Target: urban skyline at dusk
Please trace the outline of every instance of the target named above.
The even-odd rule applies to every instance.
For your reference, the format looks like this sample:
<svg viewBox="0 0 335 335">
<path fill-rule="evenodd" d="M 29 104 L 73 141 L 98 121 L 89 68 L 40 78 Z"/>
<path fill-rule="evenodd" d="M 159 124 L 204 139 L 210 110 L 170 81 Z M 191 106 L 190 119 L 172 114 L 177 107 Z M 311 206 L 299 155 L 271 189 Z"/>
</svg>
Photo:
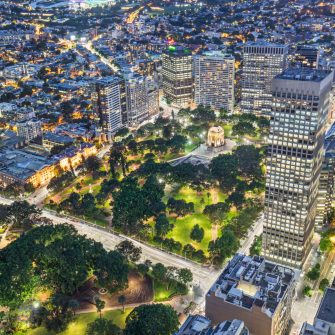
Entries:
<svg viewBox="0 0 335 335">
<path fill-rule="evenodd" d="M 0 335 L 305 335 L 335 335 L 335 218 L 334 214 L 335 150 L 335 2 L 315 0 L 54 0 L 2 0 L 0 4 Z"/>
</svg>

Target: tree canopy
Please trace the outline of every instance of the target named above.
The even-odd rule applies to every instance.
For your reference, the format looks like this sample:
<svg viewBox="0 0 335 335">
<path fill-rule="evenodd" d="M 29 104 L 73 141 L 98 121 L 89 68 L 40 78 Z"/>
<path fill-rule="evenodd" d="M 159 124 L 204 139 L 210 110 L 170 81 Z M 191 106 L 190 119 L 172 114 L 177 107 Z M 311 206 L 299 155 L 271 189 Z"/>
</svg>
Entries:
<svg viewBox="0 0 335 335">
<path fill-rule="evenodd" d="M 127 284 L 128 268 L 124 258 L 116 251 L 107 252 L 101 244 L 78 234 L 72 226 L 62 224 L 58 225 L 45 225 L 33 228 L 29 231 L 0 251 L 0 305 L 15 308 L 27 299 L 36 288 L 46 287 L 56 293 L 68 295 L 73 293 L 89 276 L 93 272 L 99 285 L 113 291 L 124 288 Z"/>
<path fill-rule="evenodd" d="M 142 305 L 134 309 L 128 316 L 126 320 L 126 326 L 124 331 L 124 335 L 170 335 L 177 331 L 179 323 L 177 315 L 175 311 L 172 307 L 168 305 L 158 304 L 154 304 L 150 305 Z"/>
</svg>

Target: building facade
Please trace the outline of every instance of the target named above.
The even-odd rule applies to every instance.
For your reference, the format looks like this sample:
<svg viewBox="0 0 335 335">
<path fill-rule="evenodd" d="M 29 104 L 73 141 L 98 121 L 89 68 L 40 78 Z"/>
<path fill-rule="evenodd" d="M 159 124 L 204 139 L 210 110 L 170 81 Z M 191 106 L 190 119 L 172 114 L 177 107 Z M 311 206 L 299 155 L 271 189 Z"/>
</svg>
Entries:
<svg viewBox="0 0 335 335">
<path fill-rule="evenodd" d="M 157 89 L 149 89 L 148 94 L 148 106 L 149 118 L 150 118 L 159 114 L 160 110 L 159 101 L 159 90 Z"/>
<path fill-rule="evenodd" d="M 171 46 L 162 53 L 162 71 L 163 93 L 167 101 L 173 104 L 180 105 L 184 105 L 190 103 L 193 98 L 193 76 L 192 67 L 193 59 L 191 51 L 180 46 Z"/>
<path fill-rule="evenodd" d="M 41 121 L 37 119 L 34 118 L 26 121 L 19 122 L 16 124 L 17 132 L 18 136 L 23 138 L 28 142 L 42 135 L 42 130 Z"/>
<path fill-rule="evenodd" d="M 175 335 L 249 335 L 249 331 L 245 326 L 243 321 L 236 319 L 229 321 L 224 321 L 215 326 L 211 325 L 211 320 L 203 316 L 199 315 L 190 315 L 186 320 L 179 330 Z"/>
<path fill-rule="evenodd" d="M 119 129 L 123 126 L 122 121 L 122 81 L 120 78 L 111 76 L 112 77 L 106 77 L 97 81 L 96 89 L 97 91 L 97 109 L 99 120 L 100 128 L 102 132 L 106 137 L 106 140 L 110 141 L 113 134 Z"/>
<path fill-rule="evenodd" d="M 273 78 L 284 70 L 287 65 L 288 46 L 286 45 L 273 44 L 262 42 L 254 42 L 244 46 L 243 51 L 242 91 L 241 94 L 241 109 L 243 113 L 253 113 L 257 115 L 270 116 L 272 99 L 271 86 Z"/>
<path fill-rule="evenodd" d="M 294 294 L 295 283 L 293 270 L 277 264 L 266 261 L 264 258 L 257 256 L 252 257 L 241 254 L 236 254 L 226 267 L 222 273 L 206 295 L 205 308 L 205 316 L 211 320 L 213 324 L 218 324 L 225 320 L 230 319 L 238 318 L 243 321 L 245 325 L 249 330 L 251 334 L 264 335 L 278 335 L 285 334 L 289 325 L 292 301 Z"/>
<path fill-rule="evenodd" d="M 148 119 L 149 115 L 148 104 L 148 98 L 146 82 L 144 77 L 139 75 L 135 76 L 127 78 L 125 82 L 126 100 L 127 126 L 134 126 L 138 125 L 144 121 Z"/>
<path fill-rule="evenodd" d="M 263 251 L 265 257 L 279 263 L 295 267 L 301 267 L 310 251 L 316 215 L 316 209 L 319 180 L 323 157 L 323 147 L 328 110 L 329 95 L 332 79 L 331 71 L 327 71 L 307 69 L 288 69 L 274 79 L 272 87 L 273 101 L 268 148 L 263 238 Z"/>
<path fill-rule="evenodd" d="M 327 132 L 325 137 L 324 146 L 323 160 L 319 183 L 318 196 L 316 221 L 317 228 L 321 229 L 323 225 L 329 224 L 330 215 L 332 211 L 332 202 L 334 197 L 335 157 L 335 123 Z"/>
<path fill-rule="evenodd" d="M 208 106 L 216 110 L 224 109 L 231 113 L 234 111 L 234 99 L 235 61 L 234 57 L 218 51 L 206 52 L 201 55 L 197 55 L 194 59 L 194 81 L 195 93 L 194 95 L 195 103 L 199 105 Z"/>
<path fill-rule="evenodd" d="M 318 48 L 312 46 L 298 45 L 294 55 L 292 65 L 296 67 L 310 68 L 314 69 L 318 69 L 319 63 L 319 59 L 320 53 Z"/>
</svg>

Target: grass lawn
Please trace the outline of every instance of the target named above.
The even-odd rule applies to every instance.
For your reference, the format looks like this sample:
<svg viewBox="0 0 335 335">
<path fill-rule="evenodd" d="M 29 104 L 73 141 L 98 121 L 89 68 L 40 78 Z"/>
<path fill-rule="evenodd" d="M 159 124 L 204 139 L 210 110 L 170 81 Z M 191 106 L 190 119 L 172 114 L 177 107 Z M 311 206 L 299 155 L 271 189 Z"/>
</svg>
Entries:
<svg viewBox="0 0 335 335">
<path fill-rule="evenodd" d="M 184 295 L 188 292 L 182 288 L 181 287 L 174 284 L 170 284 L 168 287 L 166 283 L 157 282 L 159 281 L 155 281 L 153 282 L 154 296 L 154 301 L 156 302 L 160 302 L 170 300 L 173 296 L 180 295 Z"/>
<path fill-rule="evenodd" d="M 187 202 L 193 202 L 195 207 L 195 213 L 202 213 L 206 205 L 213 204 L 213 198 L 215 197 L 214 192 L 217 196 L 216 202 L 223 202 L 227 196 L 218 189 L 211 190 L 205 191 L 199 193 L 189 187 L 186 186 L 176 190 L 177 191 L 173 190 L 166 194 L 164 200 L 167 201 L 169 197 L 173 197 L 179 200 L 183 199 Z M 209 193 L 209 196 L 206 194 Z"/>
<path fill-rule="evenodd" d="M 206 215 L 198 213 L 199 214 L 188 215 L 184 217 L 176 219 L 176 222 L 173 218 L 169 220 L 175 225 L 174 229 L 166 236 L 170 238 L 171 237 L 180 242 L 184 245 L 189 243 L 193 245 L 197 249 L 201 249 L 207 254 L 208 245 L 211 240 L 212 236 L 211 231 L 211 224 L 209 219 Z M 205 233 L 203 240 L 199 243 L 194 241 L 190 238 L 190 234 L 195 224 L 199 224 L 199 226 L 203 228 Z"/>
<path fill-rule="evenodd" d="M 99 314 L 95 312 L 90 313 L 80 314 L 76 317 L 74 321 L 69 324 L 68 329 L 63 332 L 59 333 L 59 335 L 84 335 L 87 327 L 87 324 L 92 322 L 99 317 Z M 103 312 L 103 317 L 108 319 L 112 319 L 115 324 L 124 329 L 125 324 L 125 320 L 127 316 L 131 311 L 132 309 L 130 308 L 125 310 L 124 315 L 121 310 L 115 310 Z M 35 329 L 27 331 L 27 335 L 52 335 L 56 333 L 47 331 L 44 327 L 40 327 Z"/>
<path fill-rule="evenodd" d="M 232 132 L 232 125 L 230 124 L 224 124 L 223 126 L 225 134 L 225 137 L 230 137 Z"/>
<path fill-rule="evenodd" d="M 173 189 L 165 195 L 164 202 L 170 197 L 174 197 L 176 199 L 182 199 L 188 202 L 193 202 L 195 207 L 195 213 L 175 220 L 171 217 L 170 221 L 174 224 L 174 228 L 167 236 L 168 238 L 172 238 L 184 245 L 186 244 L 190 244 L 197 249 L 202 249 L 207 256 L 208 243 L 212 240 L 212 226 L 209 218 L 202 213 L 206 205 L 213 204 L 215 198 L 215 202 L 223 202 L 227 196 L 218 189 L 206 191 L 206 190 L 200 193 L 186 186 L 179 189 Z M 203 240 L 199 243 L 190 239 L 190 234 L 195 224 L 199 224 L 204 229 L 205 233 Z M 231 213 L 229 218 L 233 217 L 235 213 Z M 209 193 L 209 196 L 206 194 Z"/>
</svg>

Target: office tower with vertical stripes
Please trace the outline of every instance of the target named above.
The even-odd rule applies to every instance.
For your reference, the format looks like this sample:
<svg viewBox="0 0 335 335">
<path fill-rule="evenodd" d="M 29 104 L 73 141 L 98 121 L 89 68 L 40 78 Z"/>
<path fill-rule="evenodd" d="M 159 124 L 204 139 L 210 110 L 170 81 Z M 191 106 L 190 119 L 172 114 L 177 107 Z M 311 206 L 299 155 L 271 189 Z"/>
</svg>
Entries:
<svg viewBox="0 0 335 335">
<path fill-rule="evenodd" d="M 310 250 L 313 234 L 316 215 L 319 180 L 323 157 L 323 146 L 328 112 L 329 96 L 332 80 L 331 71 L 300 69 L 288 69 L 274 78 L 272 85 L 272 105 L 271 122 L 268 148 L 265 203 L 263 240 L 263 252 L 265 257 L 279 263 L 299 268 L 303 265 Z"/>
<path fill-rule="evenodd" d="M 162 59 L 162 69 L 163 91 L 165 99 L 169 102 L 176 105 L 184 105 L 193 101 L 193 73 L 192 69 L 193 57 L 191 51 L 181 46 L 171 46 L 163 52 Z"/>
<path fill-rule="evenodd" d="M 195 103 L 199 105 L 208 106 L 216 110 L 224 109 L 231 113 L 234 111 L 234 100 L 235 60 L 232 55 L 225 54 L 219 51 L 212 51 L 210 52 L 204 52 L 203 54 L 195 56 L 194 61 L 195 94 Z"/>
<path fill-rule="evenodd" d="M 241 109 L 243 113 L 253 113 L 257 115 L 270 116 L 272 96 L 271 91 L 271 84 L 274 77 L 282 72 L 287 66 L 288 45 L 272 44 L 265 42 L 254 42 L 245 45 L 243 49 L 243 60 L 242 83 Z"/>
<path fill-rule="evenodd" d="M 105 77 L 97 81 L 96 85 L 97 99 L 97 110 L 99 118 L 99 122 L 101 131 L 106 137 L 107 140 L 110 141 L 113 134 L 119 129 L 123 126 L 122 119 L 122 82 L 123 80 L 117 77 L 109 76 L 111 77 Z"/>
</svg>

